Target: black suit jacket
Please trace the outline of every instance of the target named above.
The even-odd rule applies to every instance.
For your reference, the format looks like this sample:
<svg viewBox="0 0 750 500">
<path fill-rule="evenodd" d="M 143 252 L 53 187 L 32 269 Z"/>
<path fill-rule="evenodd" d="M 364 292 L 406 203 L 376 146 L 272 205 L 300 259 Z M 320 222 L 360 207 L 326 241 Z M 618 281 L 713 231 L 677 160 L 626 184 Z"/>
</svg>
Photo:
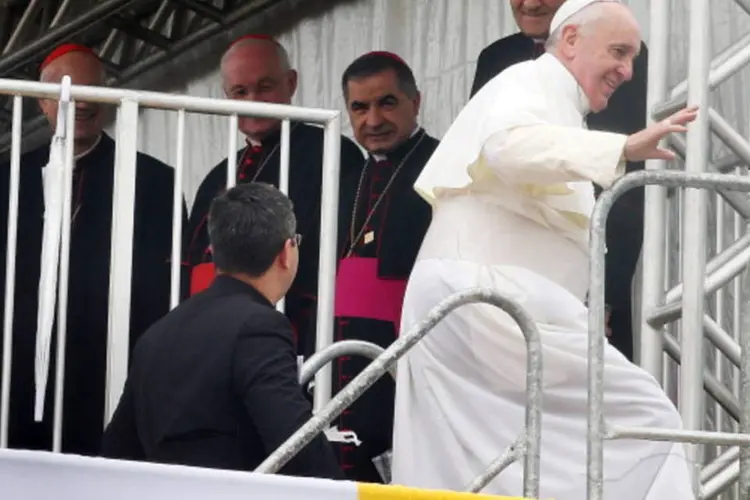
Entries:
<svg viewBox="0 0 750 500">
<path fill-rule="evenodd" d="M 117 409 L 104 435 L 102 454 L 108 457 L 227 469 L 252 470 L 311 417 L 311 407 L 304 397 L 300 386 L 292 331 L 288 320 L 252 287 L 228 276 L 218 276 L 210 288 L 186 301 L 147 331 L 136 347 L 129 376 Z M 319 435 L 280 472 L 292 475 L 340 478 L 342 474 L 325 435 Z"/>
<path fill-rule="evenodd" d="M 630 309 L 631 284 L 642 243 L 643 227 L 643 188 L 638 188 L 627 193 L 616 202 L 610 214 L 607 229 L 607 300 L 613 308 Z M 640 54 L 634 62 L 633 78 L 621 86 L 610 99 L 607 108 L 600 112 L 590 114 L 587 119 L 589 129 L 631 134 L 643 129 L 646 123 L 647 61 L 647 47 L 643 43 Z M 471 92 L 472 97 L 487 82 L 511 65 L 532 59 L 534 55 L 534 41 L 520 32 L 496 41 L 484 49 L 479 56 L 475 77 Z M 643 170 L 645 164 L 641 162 L 627 164 L 627 171 Z"/>
</svg>

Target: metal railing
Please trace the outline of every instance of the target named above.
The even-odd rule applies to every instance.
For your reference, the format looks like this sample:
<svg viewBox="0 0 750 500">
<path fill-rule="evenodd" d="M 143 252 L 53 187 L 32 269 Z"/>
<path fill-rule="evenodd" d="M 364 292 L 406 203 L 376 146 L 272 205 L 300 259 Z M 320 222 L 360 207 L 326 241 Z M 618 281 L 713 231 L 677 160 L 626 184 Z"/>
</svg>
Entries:
<svg viewBox="0 0 750 500">
<path fill-rule="evenodd" d="M 386 350 L 374 343 L 358 340 L 344 340 L 335 342 L 322 350 L 314 353 L 301 367 L 299 378 L 300 385 L 306 386 L 318 371 L 339 357 L 348 356 L 362 356 L 374 360 L 384 353 Z M 396 380 L 396 370 L 395 366 L 390 366 L 389 372 L 394 380 Z"/>
<path fill-rule="evenodd" d="M 334 321 L 333 317 L 336 253 L 337 215 L 339 179 L 340 133 L 340 113 L 336 111 L 256 102 L 204 98 L 173 94 L 73 85 L 70 89 L 71 106 L 67 106 L 67 130 L 74 130 L 75 100 L 117 105 L 115 167 L 110 275 L 109 318 L 106 396 L 103 424 L 109 420 L 118 402 L 127 373 L 128 358 L 133 224 L 139 112 L 146 107 L 178 112 L 175 171 L 171 287 L 171 303 L 174 307 L 179 300 L 182 220 L 182 180 L 184 171 L 185 123 L 187 112 L 228 116 L 228 186 L 234 185 L 237 165 L 237 125 L 239 116 L 282 119 L 280 190 L 286 191 L 289 175 L 290 120 L 324 125 L 319 271 L 317 315 L 317 350 L 322 350 L 333 342 Z M 17 243 L 23 97 L 60 100 L 63 85 L 6 79 L 0 79 L 0 94 L 14 96 L 12 136 L 10 201 L 8 226 L 3 334 L 2 385 L 0 389 L 0 448 L 7 447 L 10 399 Z M 54 406 L 53 452 L 61 449 L 65 346 L 67 279 L 65 272 L 68 262 L 67 252 L 63 251 L 60 261 L 62 277 L 59 281 L 57 359 Z M 62 223 L 62 239 L 69 242 L 70 214 L 73 159 L 73 134 L 67 134 L 65 145 L 65 178 Z M 330 367 L 326 367 L 317 374 L 314 399 L 321 405 L 330 399 L 331 387 Z"/>
<path fill-rule="evenodd" d="M 275 473 L 285 465 L 314 438 L 326 429 L 337 416 L 393 367 L 397 360 L 403 356 L 449 313 L 460 306 L 473 303 L 485 303 L 498 307 L 514 319 L 524 335 L 527 346 L 526 391 L 527 402 L 524 433 L 514 445 L 490 465 L 488 469 L 469 485 L 469 491 L 478 492 L 505 468 L 519 458 L 524 457 L 523 495 L 527 498 L 538 498 L 539 492 L 542 386 L 542 349 L 539 332 L 534 321 L 523 308 L 514 301 L 492 289 L 475 289 L 456 293 L 437 304 L 424 319 L 400 337 L 351 381 L 326 405 L 256 468 L 254 472 Z"/>
<path fill-rule="evenodd" d="M 616 181 L 609 189 L 602 192 L 595 206 L 591 220 L 591 246 L 589 306 L 589 398 L 588 433 L 589 448 L 587 469 L 588 477 L 588 500 L 604 500 L 603 483 L 604 439 L 642 439 L 697 444 L 736 445 L 747 447 L 750 443 L 749 413 L 750 407 L 750 333 L 744 331 L 741 353 L 742 390 L 740 414 L 743 433 L 707 432 L 695 429 L 681 430 L 667 430 L 656 428 L 636 428 L 608 427 L 604 419 L 603 407 L 605 306 L 604 285 L 606 220 L 613 203 L 627 190 L 646 185 L 655 185 L 674 188 L 717 189 L 750 192 L 750 178 L 742 176 L 721 174 L 676 172 L 654 170 L 631 173 Z M 745 499 L 750 491 L 750 454 L 740 452 L 740 490 Z M 695 343 L 695 338 L 703 340 L 703 323 L 683 332 L 682 345 Z M 701 499 L 718 489 L 715 483 L 711 491 L 701 491 Z M 727 474 L 714 471 L 711 480 L 722 474 L 722 480 L 727 480 Z M 732 460 L 730 456 L 721 458 L 724 463 Z M 691 390 L 702 390 L 703 378 L 699 386 Z M 697 474 L 695 481 L 697 486 L 701 478 Z"/>
</svg>

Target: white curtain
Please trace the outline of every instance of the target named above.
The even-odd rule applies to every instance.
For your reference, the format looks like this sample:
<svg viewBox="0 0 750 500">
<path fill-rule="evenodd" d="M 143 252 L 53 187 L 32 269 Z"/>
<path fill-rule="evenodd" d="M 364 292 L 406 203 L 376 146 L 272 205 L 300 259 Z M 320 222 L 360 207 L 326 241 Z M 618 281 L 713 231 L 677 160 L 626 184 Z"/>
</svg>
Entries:
<svg viewBox="0 0 750 500">
<path fill-rule="evenodd" d="M 293 64 L 300 74 L 300 83 L 294 105 L 340 109 L 344 115 L 342 126 L 345 134 L 351 134 L 340 90 L 340 76 L 347 65 L 356 57 L 370 50 L 388 50 L 398 53 L 411 65 L 423 94 L 421 122 L 431 134 L 440 137 L 467 100 L 478 54 L 489 43 L 516 30 L 507 0 L 354 0 L 336 3 L 329 9 L 291 24 L 293 28 L 279 34 L 279 40 L 289 51 Z M 227 155 L 228 128 L 224 118 L 193 114 L 188 120 L 186 166 L 184 190 L 190 204 L 200 182 L 209 169 Z M 144 112 L 140 133 L 140 149 L 172 165 L 175 159 L 176 113 L 149 110 Z M 220 50 L 227 45 L 223 40 L 212 57 L 197 54 L 186 79 L 161 86 L 165 91 L 208 97 L 223 97 L 217 70 Z M 750 29 L 750 19 L 731 1 L 712 4 L 715 55 Z M 685 78 L 687 65 L 688 0 L 673 0 L 672 33 L 671 82 L 676 83 Z M 746 117 L 746 91 L 748 74 L 746 70 L 740 77 L 722 87 L 717 94 L 715 106 L 735 123 L 739 117 L 744 133 Z M 648 37 L 649 0 L 629 0 L 630 5 L 641 23 L 646 41 Z M 169 80 L 169 70 L 165 68 L 165 79 Z M 241 26 L 232 32 L 243 33 Z"/>
<path fill-rule="evenodd" d="M 320 15 L 302 19 L 290 30 L 279 35 L 279 40 L 289 52 L 293 65 L 299 71 L 300 81 L 294 105 L 339 109 L 343 114 L 342 127 L 344 134 L 351 135 L 340 88 L 340 77 L 347 65 L 360 55 L 371 50 L 390 50 L 402 56 L 412 67 L 423 95 L 421 122 L 431 134 L 441 137 L 459 110 L 466 102 L 473 77 L 476 59 L 482 48 L 499 37 L 514 31 L 514 25 L 507 2 L 495 0 L 450 1 L 444 0 L 359 0 L 340 3 Z M 187 120 L 185 194 L 190 205 L 201 181 L 210 168 L 227 155 L 228 124 L 226 118 L 192 114 Z M 175 160 L 176 113 L 148 109 L 143 114 L 140 133 L 140 149 L 170 164 Z M 193 78 L 164 87 L 165 91 L 207 97 L 223 97 L 218 74 L 218 55 L 210 60 L 205 57 L 196 61 Z"/>
</svg>

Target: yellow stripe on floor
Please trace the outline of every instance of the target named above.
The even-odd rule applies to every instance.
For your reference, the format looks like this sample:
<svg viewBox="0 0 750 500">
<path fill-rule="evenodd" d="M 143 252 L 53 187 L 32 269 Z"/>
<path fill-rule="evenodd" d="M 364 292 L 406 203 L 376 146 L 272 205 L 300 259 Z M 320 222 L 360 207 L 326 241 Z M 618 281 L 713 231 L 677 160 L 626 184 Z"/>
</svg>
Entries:
<svg viewBox="0 0 750 500">
<path fill-rule="evenodd" d="M 358 483 L 358 500 L 525 500 L 520 497 L 505 497 L 480 494 L 410 488 L 399 486 L 384 485 L 363 483 Z"/>
</svg>

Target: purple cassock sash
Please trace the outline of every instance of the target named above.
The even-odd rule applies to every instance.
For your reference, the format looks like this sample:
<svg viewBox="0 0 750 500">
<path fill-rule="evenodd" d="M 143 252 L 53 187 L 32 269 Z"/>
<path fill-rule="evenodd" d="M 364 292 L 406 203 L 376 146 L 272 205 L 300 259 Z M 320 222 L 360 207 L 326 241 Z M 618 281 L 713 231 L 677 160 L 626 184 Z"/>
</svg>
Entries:
<svg viewBox="0 0 750 500">
<path fill-rule="evenodd" d="M 351 318 L 368 319 L 392 322 L 395 330 L 398 334 L 400 327 L 402 306 L 406 288 L 406 280 L 388 279 L 379 278 L 377 274 L 378 260 L 374 258 L 349 257 L 340 261 L 336 282 L 335 317 L 340 318 Z"/>
</svg>

